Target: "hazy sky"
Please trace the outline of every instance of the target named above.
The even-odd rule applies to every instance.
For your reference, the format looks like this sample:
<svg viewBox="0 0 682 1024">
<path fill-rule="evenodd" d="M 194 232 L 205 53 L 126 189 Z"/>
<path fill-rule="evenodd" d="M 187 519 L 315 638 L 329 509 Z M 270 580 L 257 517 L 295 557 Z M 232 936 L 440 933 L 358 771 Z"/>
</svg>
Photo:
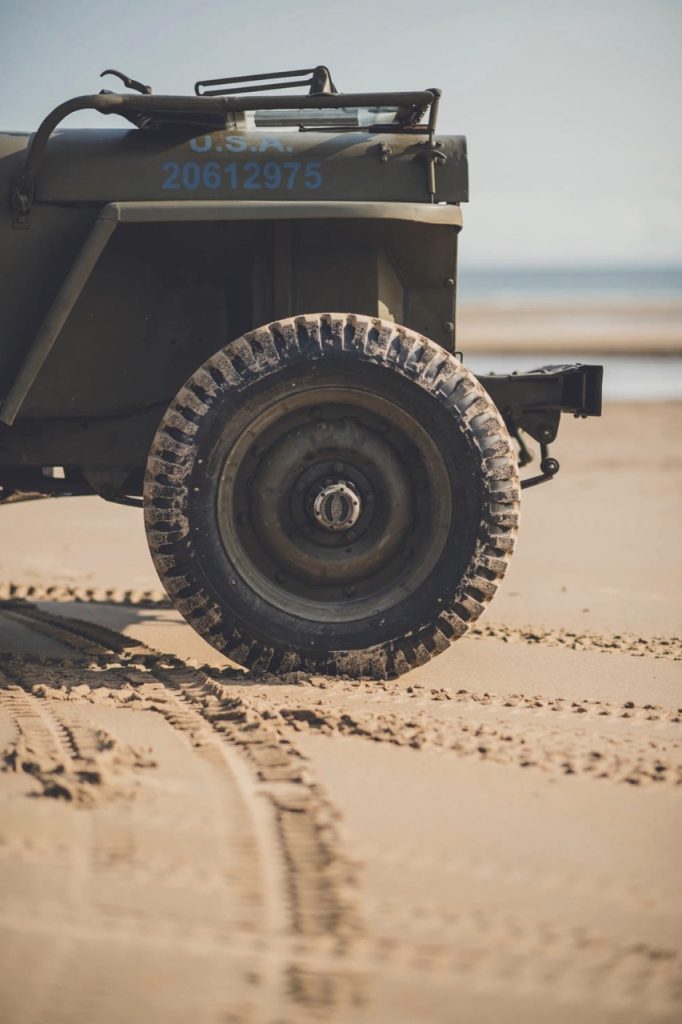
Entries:
<svg viewBox="0 0 682 1024">
<path fill-rule="evenodd" d="M 472 201 L 466 209 L 461 258 L 469 265 L 487 263 L 682 262 L 682 0 L 410 0 L 345 0 L 341 2 L 302 0 L 120 0 L 106 4 L 93 0 L 0 0 L 2 128 L 34 128 L 56 102 L 103 87 L 97 75 L 106 67 L 116 67 L 153 86 L 156 92 L 191 92 L 196 79 L 327 63 L 341 90 L 443 88 L 440 129 L 468 135 Z M 99 124 L 92 114 L 66 124 Z"/>
</svg>

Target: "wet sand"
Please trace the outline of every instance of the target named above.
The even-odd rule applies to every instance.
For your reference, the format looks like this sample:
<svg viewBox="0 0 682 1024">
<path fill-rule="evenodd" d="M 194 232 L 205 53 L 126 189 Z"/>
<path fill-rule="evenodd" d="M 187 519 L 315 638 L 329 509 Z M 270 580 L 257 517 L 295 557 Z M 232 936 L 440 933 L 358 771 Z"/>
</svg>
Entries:
<svg viewBox="0 0 682 1024">
<path fill-rule="evenodd" d="M 0 624 L 0 888 L 0 983 L 5 1019 L 11 1022 L 133 1021 L 290 1022 L 633 1022 L 679 1020 L 682 1011 L 680 845 L 682 838 L 682 661 L 679 529 L 682 405 L 609 406 L 602 421 L 563 422 L 556 453 L 563 467 L 554 482 L 524 493 L 520 542 L 501 592 L 475 631 L 432 662 L 397 680 L 378 682 L 301 677 L 253 679 L 233 670 L 165 605 L 147 553 L 140 513 L 88 498 L 0 507 L 3 542 L 0 570 Z"/>
<path fill-rule="evenodd" d="M 488 351 L 497 352 L 534 353 L 540 351 L 583 353 L 587 356 L 595 352 L 619 354 L 668 355 L 682 353 L 682 302 L 678 299 L 627 300 L 588 300 L 577 296 L 573 302 L 548 300 L 544 302 L 500 299 L 495 301 L 459 303 L 457 318 L 459 347 L 469 354 Z"/>
</svg>

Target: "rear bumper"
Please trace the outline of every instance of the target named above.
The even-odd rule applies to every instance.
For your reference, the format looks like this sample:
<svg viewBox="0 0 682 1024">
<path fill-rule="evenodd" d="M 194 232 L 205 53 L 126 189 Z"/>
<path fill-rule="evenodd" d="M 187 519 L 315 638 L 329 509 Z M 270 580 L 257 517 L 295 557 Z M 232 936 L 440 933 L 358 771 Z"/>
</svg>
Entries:
<svg viewBox="0 0 682 1024">
<path fill-rule="evenodd" d="M 499 409 L 513 434 L 520 428 L 536 440 L 545 444 L 554 440 L 558 431 L 559 420 L 562 413 L 573 413 L 576 417 L 600 416 L 602 409 L 602 389 L 603 367 L 598 365 L 571 364 L 567 365 L 545 366 L 529 372 L 504 375 L 490 374 L 478 378 Z"/>
</svg>

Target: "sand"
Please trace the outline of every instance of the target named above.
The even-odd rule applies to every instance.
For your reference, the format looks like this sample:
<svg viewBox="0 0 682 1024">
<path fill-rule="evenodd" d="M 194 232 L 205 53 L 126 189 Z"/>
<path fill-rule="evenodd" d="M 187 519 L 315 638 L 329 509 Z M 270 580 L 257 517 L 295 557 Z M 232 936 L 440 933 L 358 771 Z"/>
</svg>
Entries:
<svg viewBox="0 0 682 1024">
<path fill-rule="evenodd" d="M 555 451 L 563 467 L 553 483 L 524 493 L 521 539 L 502 591 L 474 632 L 437 659 L 398 680 L 379 682 L 302 677 L 251 679 L 232 669 L 165 605 L 146 550 L 140 513 L 87 498 L 29 503 L 0 509 L 0 759 L 0 995 L 6 1022 L 265 1022 L 601 1022 L 679 1021 L 681 1014 L 682 662 L 679 530 L 681 405 L 610 405 L 602 421 L 564 422 Z"/>
<path fill-rule="evenodd" d="M 550 300 L 543 302 L 501 298 L 496 301 L 458 303 L 457 326 L 457 345 L 469 355 L 481 352 L 535 353 L 548 352 L 583 354 L 587 357 L 595 353 L 661 355 L 679 355 L 682 350 L 682 302 L 678 299 L 631 299 L 587 300 L 578 296 L 573 302 Z"/>
</svg>

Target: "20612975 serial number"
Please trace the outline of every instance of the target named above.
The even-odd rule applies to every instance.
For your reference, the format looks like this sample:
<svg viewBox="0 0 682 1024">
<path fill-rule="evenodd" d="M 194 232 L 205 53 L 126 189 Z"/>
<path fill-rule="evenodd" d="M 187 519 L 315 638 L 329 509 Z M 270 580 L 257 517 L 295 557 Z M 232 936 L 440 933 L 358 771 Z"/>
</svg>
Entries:
<svg viewBox="0 0 682 1024">
<path fill-rule="evenodd" d="M 228 189 L 232 191 L 241 190 L 274 190 L 283 189 L 290 190 L 300 185 L 309 190 L 319 189 L 323 182 L 320 162 L 285 161 L 267 160 L 263 162 L 252 160 L 242 163 L 234 161 L 224 164 L 214 160 L 203 163 L 189 160 L 185 162 L 167 161 L 162 166 L 163 177 L 162 190 L 185 190 L 192 191 L 200 187 L 212 190 Z"/>
<path fill-rule="evenodd" d="M 182 161 L 168 161 L 162 164 L 163 181 L 161 189 L 170 191 L 181 190 L 192 191 L 199 188 L 215 191 L 225 189 L 230 191 L 251 190 L 290 190 L 300 187 L 311 190 L 319 189 L 323 183 L 322 166 L 320 162 L 285 159 L 294 150 L 276 136 L 263 136 L 257 139 L 231 134 L 198 136 L 189 141 L 189 148 L 199 154 L 211 154 L 212 159 L 201 161 L 194 159 Z M 255 154 L 252 159 L 223 161 L 218 155 L 223 154 Z M 273 151 L 282 155 L 283 159 L 273 159 Z"/>
</svg>

